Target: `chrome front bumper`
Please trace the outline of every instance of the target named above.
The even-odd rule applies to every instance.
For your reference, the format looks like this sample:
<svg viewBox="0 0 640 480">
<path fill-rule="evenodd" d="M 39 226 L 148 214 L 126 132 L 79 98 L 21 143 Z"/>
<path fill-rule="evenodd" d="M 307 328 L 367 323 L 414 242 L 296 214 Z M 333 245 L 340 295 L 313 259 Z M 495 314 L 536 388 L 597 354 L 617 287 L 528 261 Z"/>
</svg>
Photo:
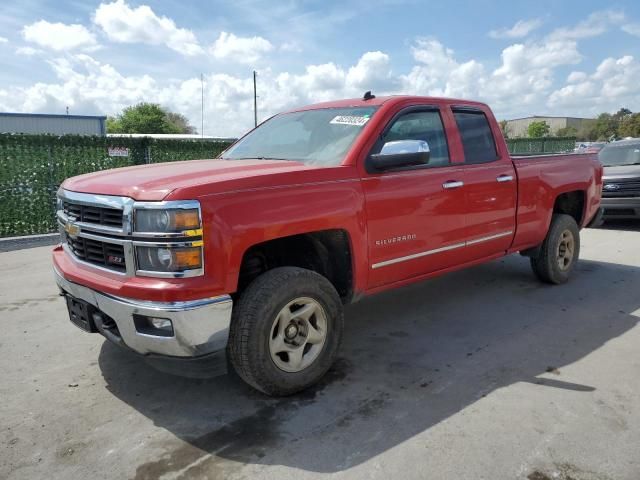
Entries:
<svg viewBox="0 0 640 480">
<path fill-rule="evenodd" d="M 69 281 L 54 268 L 56 282 L 63 293 L 89 303 L 116 323 L 118 336 L 103 329 L 97 328 L 105 337 L 117 343 L 121 342 L 130 349 L 142 355 L 154 354 L 175 357 L 200 357 L 216 352 L 224 352 L 227 344 L 233 303 L 231 297 L 227 295 L 191 301 L 177 302 L 150 302 L 112 296 Z M 172 321 L 174 334 L 170 337 L 158 336 L 137 332 L 133 318 L 133 314 L 145 316 L 166 318 Z"/>
</svg>

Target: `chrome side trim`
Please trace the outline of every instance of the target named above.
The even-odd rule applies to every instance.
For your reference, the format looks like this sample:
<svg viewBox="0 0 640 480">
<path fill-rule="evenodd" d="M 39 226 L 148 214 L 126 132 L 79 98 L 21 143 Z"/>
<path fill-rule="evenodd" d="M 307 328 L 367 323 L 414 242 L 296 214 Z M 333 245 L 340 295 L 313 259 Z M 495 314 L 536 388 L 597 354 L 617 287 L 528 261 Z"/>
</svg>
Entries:
<svg viewBox="0 0 640 480">
<path fill-rule="evenodd" d="M 406 256 L 388 260 L 374 264 L 370 268 L 375 269 L 394 264 L 411 260 L 434 254 L 446 251 L 464 247 L 466 243 L 462 242 L 435 249 L 422 252 Z"/>
<path fill-rule="evenodd" d="M 467 241 L 465 242 L 467 246 L 488 241 L 495 239 L 504 237 L 513 234 L 513 231 L 505 231 L 507 232 L 503 232 L 489 236 Z"/>
<path fill-rule="evenodd" d="M 504 237 L 513 234 L 513 231 L 507 231 L 489 236 L 449 245 L 435 249 L 422 252 L 406 256 L 396 258 L 377 263 L 371 265 L 371 269 L 375 269 L 390 265 L 415 259 L 430 255 L 464 247 Z"/>
</svg>

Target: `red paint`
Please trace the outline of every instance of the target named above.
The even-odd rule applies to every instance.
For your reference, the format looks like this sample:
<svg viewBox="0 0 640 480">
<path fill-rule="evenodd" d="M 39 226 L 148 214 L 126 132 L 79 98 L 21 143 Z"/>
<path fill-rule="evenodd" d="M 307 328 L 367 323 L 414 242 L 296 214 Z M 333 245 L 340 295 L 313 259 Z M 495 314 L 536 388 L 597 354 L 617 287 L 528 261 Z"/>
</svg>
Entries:
<svg viewBox="0 0 640 480">
<path fill-rule="evenodd" d="M 205 276 L 182 279 L 127 278 L 76 265 L 60 248 L 54 249 L 54 264 L 70 280 L 117 296 L 162 301 L 179 301 L 235 292 L 243 254 L 254 244 L 286 236 L 328 229 L 343 229 L 349 234 L 353 261 L 354 287 L 359 294 L 377 292 L 538 245 L 543 240 L 549 225 L 555 200 L 559 194 L 575 190 L 584 192 L 586 202 L 581 227 L 596 214 L 600 202 L 602 168 L 595 155 L 581 154 L 511 158 L 494 116 L 485 104 L 463 100 L 400 96 L 379 97 L 369 101 L 347 100 L 314 105 L 302 109 L 376 105 L 380 108 L 366 125 L 339 167 L 314 167 L 295 162 L 271 161 L 204 160 L 133 167 L 89 174 L 67 180 L 63 185 L 65 189 L 81 192 L 128 196 L 138 200 L 165 200 L 198 199 L 202 205 L 205 243 Z M 364 164 L 369 151 L 390 119 L 403 108 L 414 104 L 439 107 L 447 135 L 451 165 L 445 167 L 373 174 L 366 172 Z M 490 164 L 465 165 L 462 144 L 450 106 L 465 106 L 480 109 L 488 116 L 495 139 L 499 158 Z M 491 240 L 374 269 L 372 264 L 498 234 L 513 232 Z M 464 181 L 464 188 L 444 191 L 441 184 L 453 180 Z M 513 182 L 496 183 L 498 175 L 513 175 Z M 398 238 L 402 240 L 376 246 L 376 240 Z"/>
</svg>

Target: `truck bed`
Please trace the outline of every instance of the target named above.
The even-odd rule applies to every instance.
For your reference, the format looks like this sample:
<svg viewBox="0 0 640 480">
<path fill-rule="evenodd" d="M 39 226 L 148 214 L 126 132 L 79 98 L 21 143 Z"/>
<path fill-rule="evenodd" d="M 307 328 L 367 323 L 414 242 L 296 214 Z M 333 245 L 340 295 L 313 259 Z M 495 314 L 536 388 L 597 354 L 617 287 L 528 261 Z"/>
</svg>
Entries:
<svg viewBox="0 0 640 480">
<path fill-rule="evenodd" d="M 514 250 L 522 246 L 539 244 L 543 239 L 553 213 L 554 201 L 561 193 L 575 191 L 585 191 L 588 200 L 580 226 L 584 228 L 597 212 L 601 190 L 601 168 L 596 168 L 597 176 L 593 175 L 595 165 L 600 166 L 596 154 L 570 153 L 566 154 L 549 154 L 511 157 L 515 168 L 519 186 L 517 209 L 517 229 L 514 241 Z"/>
</svg>

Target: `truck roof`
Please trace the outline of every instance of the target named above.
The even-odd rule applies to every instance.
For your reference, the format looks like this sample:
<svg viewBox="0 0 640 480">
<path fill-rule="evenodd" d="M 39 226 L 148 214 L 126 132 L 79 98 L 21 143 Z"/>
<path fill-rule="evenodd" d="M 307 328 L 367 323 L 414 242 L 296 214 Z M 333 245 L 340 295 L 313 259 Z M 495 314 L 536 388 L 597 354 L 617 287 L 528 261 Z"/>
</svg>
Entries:
<svg viewBox="0 0 640 480">
<path fill-rule="evenodd" d="M 436 97 L 409 95 L 394 95 L 390 96 L 380 96 L 367 100 L 360 98 L 347 99 L 318 103 L 300 107 L 289 110 L 289 112 L 328 108 L 364 107 L 371 106 L 378 106 L 388 103 L 399 103 L 413 100 L 417 103 L 447 104 L 451 104 L 475 106 L 485 106 L 484 103 L 462 99 L 442 97 Z"/>
</svg>

